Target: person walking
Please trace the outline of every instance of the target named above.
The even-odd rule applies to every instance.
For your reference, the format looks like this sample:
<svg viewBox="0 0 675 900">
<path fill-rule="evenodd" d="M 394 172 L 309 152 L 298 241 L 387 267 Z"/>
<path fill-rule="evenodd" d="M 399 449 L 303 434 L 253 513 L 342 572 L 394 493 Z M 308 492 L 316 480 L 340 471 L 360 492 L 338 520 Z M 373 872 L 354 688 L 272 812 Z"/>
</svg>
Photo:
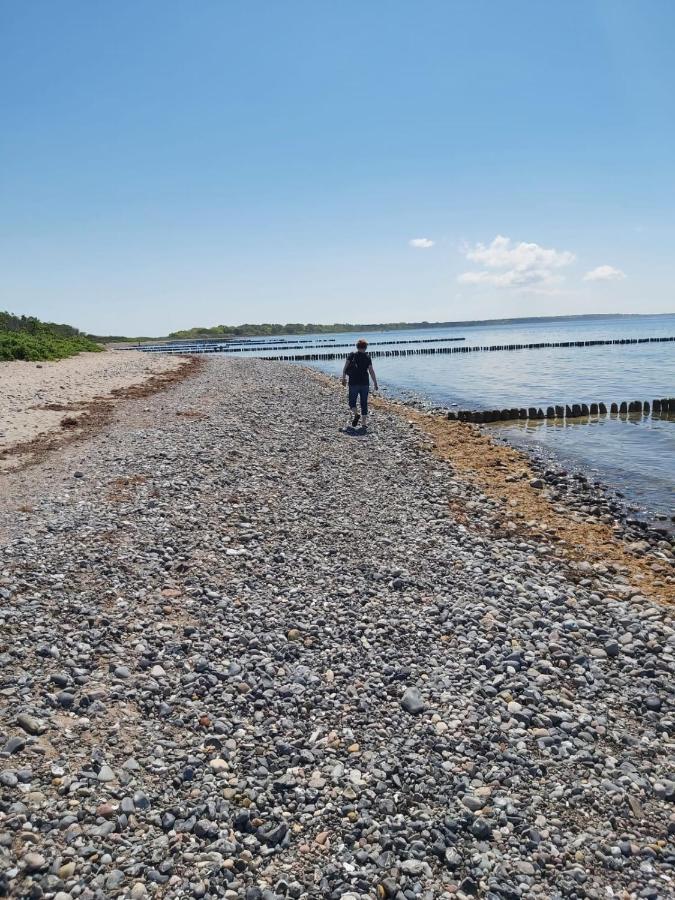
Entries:
<svg viewBox="0 0 675 900">
<path fill-rule="evenodd" d="M 367 429 L 369 383 L 371 377 L 374 391 L 378 391 L 377 379 L 373 368 L 371 356 L 367 352 L 367 340 L 359 339 L 356 345 L 356 351 L 349 354 L 343 368 L 342 379 L 343 386 L 347 384 L 347 378 L 349 378 L 348 400 L 351 417 L 351 427 L 356 427 L 361 419 L 363 430 Z M 360 413 L 356 409 L 357 398 L 360 402 Z"/>
</svg>

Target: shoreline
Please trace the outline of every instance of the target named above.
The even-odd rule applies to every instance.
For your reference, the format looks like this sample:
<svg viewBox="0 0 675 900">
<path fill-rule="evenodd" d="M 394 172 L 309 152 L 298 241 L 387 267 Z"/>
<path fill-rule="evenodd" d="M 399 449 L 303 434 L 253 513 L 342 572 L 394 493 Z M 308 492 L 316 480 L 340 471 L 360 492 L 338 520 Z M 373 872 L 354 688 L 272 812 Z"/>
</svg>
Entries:
<svg viewBox="0 0 675 900">
<path fill-rule="evenodd" d="M 289 332 L 284 330 L 288 326 L 276 323 L 271 326 L 272 330 L 261 333 L 251 324 L 252 331 L 242 332 L 237 330 L 246 326 L 212 326 L 215 328 L 224 327 L 226 331 L 214 332 L 208 328 L 200 333 L 197 329 L 184 329 L 163 337 L 133 338 L 123 341 L 111 341 L 110 346 L 126 349 L 131 344 L 144 343 L 148 344 L 187 340 L 212 341 L 236 341 L 240 339 L 256 338 L 267 339 L 302 336 L 309 334 L 356 334 L 360 332 L 416 330 L 430 330 L 446 328 L 477 327 L 486 327 L 508 324 L 521 324 L 554 323 L 581 320 L 593 321 L 611 319 L 657 318 L 671 316 L 673 313 L 591 313 L 589 314 L 523 317 L 471 320 L 459 320 L 443 322 L 365 323 L 360 324 L 346 323 L 311 323 L 319 327 L 318 331 Z M 331 330 L 321 331 L 328 326 Z"/>
<path fill-rule="evenodd" d="M 583 476 L 562 477 L 563 466 L 533 459 L 531 454 L 505 440 L 500 441 L 480 426 L 447 419 L 443 412 L 422 410 L 414 405 L 392 398 L 377 396 L 371 400 L 373 408 L 392 409 L 421 430 L 432 442 L 426 446 L 432 453 L 451 464 L 465 477 L 500 504 L 500 510 L 495 513 L 493 525 L 495 533 L 519 534 L 540 540 L 555 540 L 559 554 L 577 566 L 587 577 L 606 574 L 607 565 L 633 577 L 652 600 L 675 605 L 675 535 L 664 534 L 648 523 L 631 527 L 627 521 L 629 512 L 622 504 L 611 507 L 602 484 L 595 488 L 592 499 L 585 495 L 589 480 Z M 339 381 L 315 369 L 307 367 L 306 371 L 341 393 Z"/>
<path fill-rule="evenodd" d="M 650 513 L 644 505 L 634 506 L 642 501 L 603 480 L 603 474 L 571 458 L 565 458 L 554 449 L 539 443 L 514 440 L 502 434 L 502 426 L 512 424 L 507 422 L 479 423 L 463 419 L 496 444 L 510 447 L 524 456 L 537 476 L 567 490 L 567 502 L 582 508 L 593 501 L 592 505 L 600 509 L 602 515 L 610 515 L 621 528 L 624 538 L 634 541 L 645 539 L 653 543 L 665 540 L 675 545 L 675 512 L 669 516 L 665 512 Z M 382 398 L 424 415 L 455 419 L 456 410 L 433 404 L 420 395 L 405 392 L 401 394 L 386 395 Z M 592 483 L 595 494 L 592 499 L 587 496 L 586 487 Z"/>
<path fill-rule="evenodd" d="M 604 571 L 572 568 L 546 518 L 548 506 L 526 479 L 507 480 L 524 461 L 471 428 L 442 429 L 433 419 L 378 399 L 368 436 L 339 429 L 347 420 L 342 388 L 312 369 L 211 358 L 190 376 L 142 400 L 120 399 L 109 421 L 85 442 L 67 444 L 28 471 L 4 474 L 7 502 L 0 510 L 0 667 L 4 704 L 0 719 L 0 888 L 9 896 L 101 894 L 113 898 L 251 897 L 366 900 L 405 897 L 464 900 L 477 896 L 660 896 L 672 888 L 672 746 L 675 631 L 671 605 L 651 601 L 643 588 L 664 576 L 648 567 L 640 584 L 618 565 Z"/>
</svg>

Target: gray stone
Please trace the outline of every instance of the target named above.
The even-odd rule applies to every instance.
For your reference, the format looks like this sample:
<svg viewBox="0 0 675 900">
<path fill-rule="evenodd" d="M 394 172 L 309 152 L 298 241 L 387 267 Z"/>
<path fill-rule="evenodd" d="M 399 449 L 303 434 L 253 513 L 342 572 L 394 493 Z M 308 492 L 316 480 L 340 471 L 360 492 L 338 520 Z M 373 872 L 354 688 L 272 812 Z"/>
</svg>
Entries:
<svg viewBox="0 0 675 900">
<path fill-rule="evenodd" d="M 409 713 L 414 715 L 422 713 L 426 707 L 425 703 L 419 690 L 415 687 L 408 687 L 404 693 L 401 702 L 402 707 Z"/>
<path fill-rule="evenodd" d="M 14 735 L 7 740 L 2 749 L 4 753 L 11 755 L 20 752 L 25 748 L 26 744 L 25 738 L 19 735 Z"/>
<path fill-rule="evenodd" d="M 481 809 L 485 806 L 485 799 L 471 795 L 466 795 L 461 800 L 462 804 L 470 810 L 475 812 Z"/>
<path fill-rule="evenodd" d="M 38 735 L 42 733 L 46 730 L 45 724 L 36 718 L 26 713 L 22 713 L 17 716 L 17 724 L 30 735 Z"/>
</svg>

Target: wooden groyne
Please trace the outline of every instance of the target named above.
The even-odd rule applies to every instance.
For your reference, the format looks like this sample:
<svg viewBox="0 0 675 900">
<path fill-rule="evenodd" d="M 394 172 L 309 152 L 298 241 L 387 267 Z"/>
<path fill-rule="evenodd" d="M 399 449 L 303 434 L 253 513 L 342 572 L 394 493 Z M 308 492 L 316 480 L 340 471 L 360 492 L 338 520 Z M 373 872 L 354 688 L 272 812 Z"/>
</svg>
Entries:
<svg viewBox="0 0 675 900">
<path fill-rule="evenodd" d="M 532 350 L 555 348 L 571 348 L 675 342 L 675 335 L 662 337 L 628 338 L 605 340 L 596 340 L 489 345 L 485 346 L 473 345 L 457 347 L 420 347 L 412 349 L 375 350 L 369 351 L 372 358 L 398 358 L 425 355 L 444 355 L 469 353 Z M 140 345 L 121 348 L 152 352 L 175 353 L 225 353 L 251 351 L 268 352 L 268 348 L 260 347 L 233 348 L 229 350 L 225 347 L 175 346 Z M 270 361 L 307 362 L 341 360 L 346 358 L 344 353 L 323 352 L 311 353 L 306 352 L 301 354 L 280 354 L 262 357 Z M 418 340 L 405 342 L 379 342 L 383 343 L 422 343 Z M 457 341 L 465 338 L 444 338 L 444 343 L 450 340 Z M 306 349 L 291 344 L 287 349 Z M 429 341 L 440 339 L 425 339 Z M 346 344 L 342 346 L 353 346 Z"/>
<path fill-rule="evenodd" d="M 609 415 L 624 415 L 637 414 L 645 416 L 675 413 L 675 398 L 664 398 L 651 401 L 623 401 L 619 403 L 613 402 L 608 406 L 603 402 L 587 404 L 580 403 L 540 407 L 525 407 L 504 409 L 451 411 L 447 413 L 448 419 L 480 424 L 519 420 L 550 420 L 579 419 Z"/>
<path fill-rule="evenodd" d="M 227 342 L 198 342 L 193 344 L 188 342 L 172 342 L 168 344 L 144 344 L 118 348 L 138 350 L 146 352 L 215 353 L 259 352 L 266 352 L 283 350 L 307 350 L 302 344 L 310 341 L 304 341 L 293 344 L 284 344 L 280 345 L 275 342 L 253 342 L 249 344 L 242 342 L 233 343 Z M 466 337 L 446 337 L 442 338 L 406 339 L 375 341 L 369 342 L 369 346 L 382 346 L 386 345 L 444 343 L 465 341 Z M 344 348 L 355 348 L 355 342 L 347 343 L 331 343 L 331 349 Z M 276 360 L 282 357 L 271 357 Z"/>
</svg>

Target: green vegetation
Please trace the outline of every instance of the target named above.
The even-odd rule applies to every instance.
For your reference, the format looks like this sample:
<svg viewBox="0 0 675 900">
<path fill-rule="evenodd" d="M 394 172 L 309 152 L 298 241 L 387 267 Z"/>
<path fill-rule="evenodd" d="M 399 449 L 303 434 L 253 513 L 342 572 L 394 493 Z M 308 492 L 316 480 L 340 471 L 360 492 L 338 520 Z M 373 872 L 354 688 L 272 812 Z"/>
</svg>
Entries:
<svg viewBox="0 0 675 900">
<path fill-rule="evenodd" d="M 270 323 L 254 324 L 244 324 L 237 326 L 218 325 L 213 327 L 199 327 L 173 332 L 167 336 L 171 339 L 184 339 L 206 337 L 268 336 L 281 335 L 292 335 L 391 330 L 401 330 L 415 328 L 433 327 L 434 323 L 402 323 L 371 324 L 333 323 L 334 324 L 298 323 L 274 324 Z"/>
<path fill-rule="evenodd" d="M 74 327 L 65 324 L 45 323 L 34 317 L 18 316 L 0 310 L 0 361 L 17 360 L 37 361 L 44 360 L 55 360 L 72 356 L 84 351 L 102 351 L 103 347 Z"/>
</svg>

